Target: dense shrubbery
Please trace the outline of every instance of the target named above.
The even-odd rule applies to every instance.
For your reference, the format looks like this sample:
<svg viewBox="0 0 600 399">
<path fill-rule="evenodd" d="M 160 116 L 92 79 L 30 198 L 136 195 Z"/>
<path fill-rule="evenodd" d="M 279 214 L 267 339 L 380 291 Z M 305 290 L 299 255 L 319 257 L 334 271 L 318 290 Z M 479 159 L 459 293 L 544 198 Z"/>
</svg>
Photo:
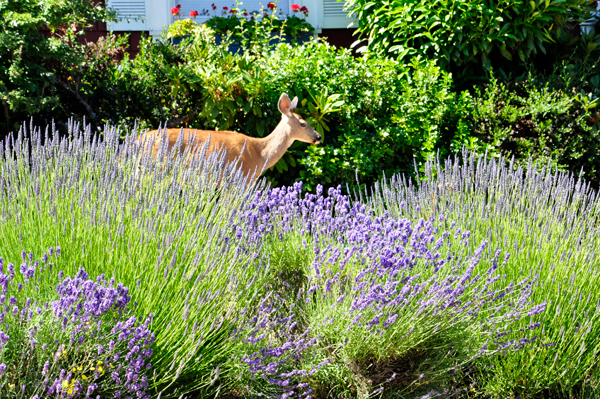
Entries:
<svg viewBox="0 0 600 399">
<path fill-rule="evenodd" d="M 317 184 L 370 184 L 385 175 L 411 171 L 415 162 L 421 169 L 427 157 L 437 153 L 441 155 L 458 154 L 463 146 L 475 151 L 516 156 L 519 163 L 530 157 L 552 159 L 556 166 L 578 172 L 583 167 L 586 177 L 598 184 L 597 130 L 600 124 L 596 109 L 596 92 L 600 87 L 600 75 L 596 61 L 598 36 L 578 36 L 552 28 L 557 45 L 541 44 L 549 37 L 533 34 L 546 30 L 548 26 L 532 24 L 527 37 L 536 36 L 534 41 L 521 41 L 526 52 L 545 47 L 547 60 L 556 60 L 568 54 L 559 48 L 568 41 L 576 42 L 565 47 L 575 51 L 571 57 L 542 71 L 506 79 L 457 92 L 450 61 L 415 44 L 421 57 L 392 60 L 352 57 L 349 51 L 334 48 L 324 43 L 310 43 L 303 46 L 272 45 L 269 29 L 248 43 L 244 54 L 231 55 L 226 44 L 215 46 L 214 32 L 203 26 L 193 26 L 192 37 L 175 46 L 167 42 L 143 40 L 137 58 L 118 60 L 122 51 L 119 40 L 110 38 L 95 45 L 80 45 L 74 38 L 81 30 L 69 28 L 65 18 L 57 20 L 58 37 L 32 39 L 40 48 L 55 45 L 66 50 L 50 53 L 41 60 L 24 46 L 21 61 L 4 59 L 6 70 L 21 70 L 22 74 L 6 73 L 0 80 L 8 92 L 2 99 L 5 109 L 3 121 L 6 129 L 14 129 L 31 115 L 38 121 L 62 123 L 72 112 L 82 115 L 98 130 L 107 122 L 125 128 L 155 128 L 164 122 L 170 126 L 241 131 L 259 137 L 267 135 L 280 119 L 275 103 L 283 91 L 300 98 L 299 112 L 325 137 L 323 143 L 315 147 L 297 142 L 266 176 L 274 183 L 288 185 L 302 178 L 308 190 L 314 190 Z M 579 11 L 579 1 L 535 5 L 545 10 L 538 16 L 544 21 L 560 17 L 560 7 L 571 5 Z M 19 45 L 2 35 L 5 51 L 15 51 Z M 33 90 L 37 93 L 14 103 L 11 96 Z M 21 65 L 40 65 L 46 72 L 23 71 Z M 35 34 L 45 19 L 27 28 L 13 28 Z M 447 23 L 454 26 L 468 19 L 466 14 L 457 21 L 450 19 Z M 24 81 L 24 76 L 37 76 L 45 82 Z M 505 12 L 516 12 L 526 5 L 520 3 Z M 440 42 L 440 51 L 452 47 Z M 506 73 L 505 62 L 499 72 Z"/>
<path fill-rule="evenodd" d="M 525 79 L 507 84 L 500 83 L 494 78 L 484 92 L 476 95 L 473 111 L 473 127 L 471 135 L 479 140 L 481 146 L 489 149 L 492 154 L 501 154 L 505 156 L 514 156 L 519 164 L 525 163 L 529 157 L 533 157 L 541 164 L 550 164 L 561 169 L 569 169 L 575 172 L 581 172 L 584 177 L 597 185 L 600 180 L 600 115 L 596 101 L 590 104 L 589 97 L 581 93 L 568 92 L 556 88 L 548 82 L 539 82 L 536 76 L 527 76 Z"/>
<path fill-rule="evenodd" d="M 76 114 L 95 119 L 99 105 L 95 102 L 100 97 L 105 97 L 110 80 L 110 69 L 113 60 L 122 57 L 124 39 L 110 36 L 96 43 L 81 44 L 80 39 L 90 24 L 111 19 L 115 15 L 87 0 L 76 0 L 64 2 L 21 0 L 11 0 L 0 3 L 0 96 L 2 108 L 0 119 L 1 136 L 16 129 L 23 121 L 33 117 L 37 120 L 49 121 L 55 117 L 58 123 L 64 123 L 66 116 Z"/>
<path fill-rule="evenodd" d="M 533 55 L 547 52 L 546 48 L 559 39 L 569 36 L 569 30 L 590 16 L 591 8 L 588 0 L 488 1 L 473 0 L 461 1 L 437 1 L 433 4 L 425 0 L 393 1 L 349 0 L 345 5 L 354 12 L 358 21 L 358 32 L 361 38 L 369 39 L 362 50 L 376 53 L 380 56 L 394 55 L 401 59 L 419 54 L 431 59 L 437 59 L 442 67 L 457 66 L 465 72 L 473 73 L 472 64 L 478 64 L 489 70 L 492 66 L 492 60 L 500 56 L 508 60 L 518 59 L 524 62 L 530 60 Z"/>
</svg>

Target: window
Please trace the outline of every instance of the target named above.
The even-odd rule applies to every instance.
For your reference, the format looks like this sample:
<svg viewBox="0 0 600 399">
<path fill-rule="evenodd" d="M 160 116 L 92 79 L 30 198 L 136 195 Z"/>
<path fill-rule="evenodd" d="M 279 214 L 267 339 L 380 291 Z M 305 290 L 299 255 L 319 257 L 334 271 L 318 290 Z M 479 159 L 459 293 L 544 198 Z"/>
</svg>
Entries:
<svg viewBox="0 0 600 399">
<path fill-rule="evenodd" d="M 236 7 L 236 3 L 235 0 L 175 0 L 175 5 L 180 4 L 181 6 L 181 18 L 188 18 L 191 10 L 198 11 L 200 15 L 196 18 L 197 22 L 202 22 L 215 15 L 222 15 L 223 7 L 227 7 L 230 11 L 232 7 Z M 266 10 L 269 0 L 244 0 L 241 6 L 242 9 L 246 9 L 250 12 L 255 11 L 260 11 L 261 7 Z M 280 0 L 277 4 L 280 12 L 284 15 L 289 14 L 290 6 L 290 0 Z M 214 12 L 211 5 L 215 3 L 216 9 Z M 208 11 L 208 15 L 202 15 L 204 11 Z"/>
<path fill-rule="evenodd" d="M 347 28 L 351 22 L 356 20 L 348 17 L 348 11 L 344 11 L 345 2 L 340 2 L 336 0 L 322 0 L 323 8 L 323 14 L 322 29 Z"/>
<path fill-rule="evenodd" d="M 110 7 L 114 8 L 122 19 L 121 21 L 114 23 L 110 23 L 108 27 L 110 30 L 137 31 L 141 31 L 146 30 L 146 20 L 147 16 L 146 7 L 146 0 L 108 0 L 107 5 Z M 127 19 L 131 20 L 128 23 Z"/>
</svg>

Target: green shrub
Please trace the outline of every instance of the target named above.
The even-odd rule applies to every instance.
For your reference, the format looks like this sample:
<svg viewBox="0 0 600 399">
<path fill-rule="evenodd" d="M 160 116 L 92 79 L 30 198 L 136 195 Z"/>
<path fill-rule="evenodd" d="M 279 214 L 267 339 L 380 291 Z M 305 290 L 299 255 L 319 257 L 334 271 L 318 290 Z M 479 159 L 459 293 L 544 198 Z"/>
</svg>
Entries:
<svg viewBox="0 0 600 399">
<path fill-rule="evenodd" d="M 354 183 L 356 178 L 361 183 L 371 183 L 384 174 L 412 171 L 413 162 L 421 163 L 429 156 L 439 150 L 447 154 L 457 132 L 466 132 L 467 126 L 461 122 L 463 116 L 468 116 L 469 94 L 458 95 L 452 91 L 452 78 L 433 63 L 415 59 L 409 66 L 393 61 L 384 61 L 362 58 L 353 58 L 348 51 L 338 50 L 323 44 L 283 49 L 271 59 L 272 70 L 277 72 L 283 82 L 293 82 L 290 90 L 301 98 L 306 96 L 306 90 L 340 94 L 343 105 L 340 111 L 331 114 L 327 132 L 321 145 L 308 147 L 307 154 L 301 162 L 307 170 L 299 172 L 303 181 L 310 186 L 316 183 L 327 184 Z"/>
<path fill-rule="evenodd" d="M 47 70 L 22 88 L 31 88 L 31 104 L 13 102 L 10 113 L 11 123 L 31 118 L 62 121 L 78 110 L 96 130 L 106 123 L 126 128 L 187 127 L 211 130 L 233 130 L 264 138 L 281 120 L 275 103 L 283 91 L 299 97 L 299 111 L 325 138 L 318 147 L 296 142 L 275 166 L 264 174 L 274 184 L 289 184 L 302 179 L 307 189 L 314 190 L 317 184 L 370 184 L 386 175 L 402 172 L 413 173 L 413 163 L 420 167 L 427 158 L 439 152 L 443 156 L 459 153 L 463 145 L 474 151 L 516 156 L 518 162 L 531 156 L 543 159 L 554 158 L 556 166 L 574 171 L 585 167 L 588 179 L 598 181 L 595 152 L 599 119 L 595 111 L 595 91 L 600 87 L 600 73 L 594 61 L 597 36 L 585 36 L 575 44 L 578 49 L 564 64 L 560 72 L 536 78 L 536 83 L 502 86 L 498 82 L 472 93 L 455 91 L 453 76 L 438 63 L 416 56 L 411 61 L 353 57 L 349 51 L 320 42 L 311 42 L 301 46 L 273 45 L 258 38 L 245 54 L 230 54 L 227 43 L 215 45 L 213 31 L 205 26 L 193 25 L 191 37 L 178 45 L 170 45 L 167 40 L 142 39 L 138 56 L 115 61 L 124 53 L 117 39 L 111 38 L 83 47 L 73 44 L 68 64 L 47 63 Z M 0 90 L 10 86 L 12 79 L 6 74 L 0 77 Z M 28 53 L 27 65 L 34 65 L 36 58 Z M 39 39 L 48 42 L 67 39 Z M 21 78 L 36 75 L 30 71 Z M 32 106 L 37 101 L 46 105 Z"/>
<path fill-rule="evenodd" d="M 507 84 L 500 83 L 493 79 L 487 87 L 475 96 L 473 110 L 472 134 L 479 142 L 481 148 L 486 148 L 493 153 L 515 158 L 517 164 L 527 163 L 528 158 L 536 159 L 540 165 L 551 163 L 553 167 L 578 173 L 582 172 L 584 177 L 597 185 L 600 180 L 600 114 L 597 108 L 597 100 L 583 93 L 574 93 L 554 86 L 552 81 L 545 81 L 536 76 L 530 75 Z"/>
<path fill-rule="evenodd" d="M 418 54 L 438 60 L 444 69 L 449 65 L 482 64 L 487 70 L 492 66 L 491 58 L 500 55 L 508 59 L 519 59 L 524 62 L 538 52 L 546 53 L 546 46 L 571 28 L 569 21 L 583 21 L 592 9 L 588 0 L 554 0 L 518 1 L 496 0 L 491 1 L 471 0 L 442 0 L 433 2 L 426 0 L 387 0 L 383 1 L 363 0 L 348 0 L 345 5 L 355 13 L 359 22 L 358 29 L 361 38 L 367 40 L 367 50 L 381 56 L 393 55 L 401 59 Z"/>
<path fill-rule="evenodd" d="M 416 59 L 410 66 L 392 60 L 384 61 L 353 57 L 349 51 L 335 48 L 325 43 L 313 42 L 300 46 L 280 45 L 271 52 L 233 55 L 227 52 L 225 45 L 217 46 L 198 29 L 191 39 L 178 47 L 144 40 L 136 60 L 123 60 L 118 68 L 113 68 L 112 98 L 116 100 L 104 106 L 107 122 L 132 127 L 137 118 L 139 127 L 156 127 L 167 120 L 170 127 L 188 126 L 201 129 L 236 130 L 256 137 L 265 137 L 281 119 L 275 103 L 283 91 L 300 98 L 298 110 L 324 137 L 323 143 L 316 147 L 297 142 L 266 176 L 274 183 L 287 185 L 301 179 L 310 191 L 318 184 L 354 184 L 356 180 L 368 184 L 386 174 L 412 170 L 414 160 L 420 163 L 438 150 L 445 154 L 455 148 L 460 149 L 469 128 L 463 121 L 469 113 L 469 95 L 452 93 L 452 78 L 433 63 Z"/>
<path fill-rule="evenodd" d="M 21 0 L 0 1 L 0 103 L 3 107 L 0 118 L 0 128 L 3 134 L 18 128 L 22 121 L 33 117 L 44 120 L 75 114 L 87 115 L 88 119 L 97 119 L 94 97 L 106 95 L 102 83 L 107 81 L 106 66 L 122 56 L 123 38 L 119 39 L 112 36 L 96 44 L 83 44 L 79 41 L 85 29 L 94 23 L 114 19 L 114 14 L 88 0 L 75 0 L 66 2 Z M 49 29 L 49 34 L 42 34 L 42 29 Z"/>
</svg>

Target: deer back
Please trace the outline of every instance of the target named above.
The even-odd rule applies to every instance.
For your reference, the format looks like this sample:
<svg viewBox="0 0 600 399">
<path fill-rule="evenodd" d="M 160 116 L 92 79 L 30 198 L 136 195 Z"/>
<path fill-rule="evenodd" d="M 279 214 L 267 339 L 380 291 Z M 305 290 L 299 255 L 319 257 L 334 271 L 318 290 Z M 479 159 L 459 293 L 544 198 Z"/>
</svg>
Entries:
<svg viewBox="0 0 600 399">
<path fill-rule="evenodd" d="M 170 154 L 182 134 L 180 150 L 182 156 L 190 145 L 186 158 L 196 157 L 200 156 L 206 142 L 210 139 L 205 155 L 207 156 L 216 151 L 226 150 L 226 159 L 228 163 L 240 161 L 242 170 L 245 174 L 253 174 L 257 168 L 256 177 L 260 174 L 264 165 L 261 165 L 262 158 L 259 150 L 257 147 L 257 139 L 240 133 L 228 131 L 208 131 L 204 130 L 172 128 L 167 130 L 166 135 L 166 139 L 168 142 L 168 154 Z M 156 158 L 163 139 L 165 136 L 164 130 L 153 130 L 140 135 L 137 140 L 144 145 L 144 152 L 151 152 L 152 158 Z"/>
</svg>

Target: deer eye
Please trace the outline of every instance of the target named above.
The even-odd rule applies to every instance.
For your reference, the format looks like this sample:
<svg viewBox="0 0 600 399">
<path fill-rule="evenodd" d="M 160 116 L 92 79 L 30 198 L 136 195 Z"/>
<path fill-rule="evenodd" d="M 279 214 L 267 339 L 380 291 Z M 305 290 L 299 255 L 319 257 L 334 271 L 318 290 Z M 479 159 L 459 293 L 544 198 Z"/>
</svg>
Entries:
<svg viewBox="0 0 600 399">
<path fill-rule="evenodd" d="M 303 128 L 307 126 L 307 123 L 303 121 L 301 122 L 300 123 L 301 127 L 303 127 Z"/>
</svg>

